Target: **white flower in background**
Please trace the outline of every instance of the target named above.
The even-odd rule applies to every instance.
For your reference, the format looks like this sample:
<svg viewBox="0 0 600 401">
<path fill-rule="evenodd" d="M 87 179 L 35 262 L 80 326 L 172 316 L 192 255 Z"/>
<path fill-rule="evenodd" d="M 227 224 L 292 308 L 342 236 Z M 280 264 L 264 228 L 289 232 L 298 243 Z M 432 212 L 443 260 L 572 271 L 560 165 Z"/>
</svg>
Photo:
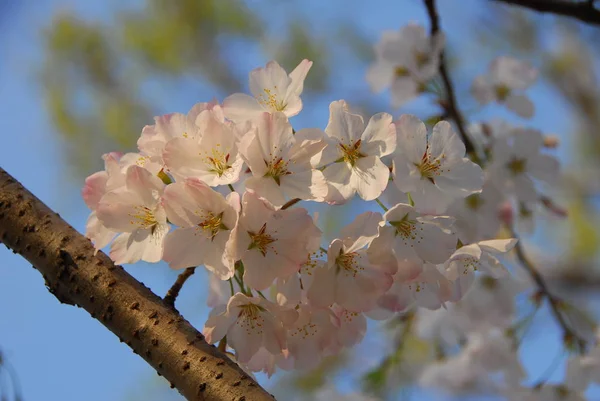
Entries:
<svg viewBox="0 0 600 401">
<path fill-rule="evenodd" d="M 471 286 L 474 280 L 474 274 L 478 271 L 488 275 L 494 278 L 498 278 L 502 277 L 508 273 L 505 266 L 498 260 L 497 255 L 503 254 L 508 252 L 517 244 L 517 239 L 508 239 L 504 240 L 488 240 L 464 246 L 456 250 L 444 265 L 446 277 L 454 283 L 454 300 L 456 301 L 462 298 Z"/>
<path fill-rule="evenodd" d="M 330 118 L 325 131 L 329 145 L 324 151 L 320 164 L 326 167 L 323 172 L 329 185 L 328 202 L 333 203 L 344 203 L 354 196 L 357 192 L 363 200 L 372 200 L 378 197 L 387 186 L 389 178 L 389 168 L 381 161 L 381 157 L 391 154 L 396 148 L 396 137 L 391 115 L 384 113 L 377 114 L 372 117 L 366 127 L 361 116 L 349 112 L 345 101 L 341 100 L 330 103 Z"/>
<path fill-rule="evenodd" d="M 539 131 L 531 129 L 515 129 L 509 137 L 497 140 L 492 149 L 492 162 L 489 168 L 490 180 L 499 190 L 506 194 L 514 194 L 520 202 L 533 202 L 538 200 L 538 194 L 535 187 L 534 178 L 549 183 L 553 183 L 557 181 L 559 174 L 559 163 L 554 157 L 539 152 L 543 146 L 543 136 Z"/>
<path fill-rule="evenodd" d="M 482 192 L 473 194 L 463 199 L 457 199 L 448 209 L 447 213 L 456 218 L 453 228 L 462 242 L 466 244 L 496 237 L 501 224 L 499 216 L 499 211 L 503 197 L 501 192 L 491 183 L 488 180 L 483 186 Z"/>
<path fill-rule="evenodd" d="M 485 104 L 495 101 L 505 104 L 508 108 L 516 113 L 521 117 L 528 118 L 532 117 L 534 113 L 534 106 L 530 99 L 525 95 L 522 92 L 531 86 L 537 78 L 538 71 L 526 62 L 520 61 L 510 57 L 503 56 L 495 59 L 490 65 L 488 75 L 478 76 L 475 80 L 472 87 L 472 94 L 481 104 Z"/>
<path fill-rule="evenodd" d="M 227 342 L 236 352 L 237 359 L 242 363 L 248 363 L 262 346 L 273 355 L 281 354 L 286 347 L 286 332 L 283 324 L 291 324 L 297 319 L 297 312 L 293 310 L 285 310 L 277 305 L 259 297 L 249 297 L 241 293 L 236 293 L 229 301 L 225 310 L 214 309 L 205 324 L 203 332 L 208 343 L 213 344 L 227 335 Z"/>
<path fill-rule="evenodd" d="M 406 102 L 417 96 L 424 91 L 425 84 L 437 74 L 440 61 L 440 56 L 445 43 L 445 38 L 442 32 L 438 32 L 434 37 L 429 37 L 423 26 L 412 23 L 397 31 L 385 31 L 380 41 L 375 48 L 376 60 L 367 73 L 367 80 L 373 91 L 380 92 L 387 87 L 391 86 L 392 102 L 393 107 L 399 107 Z"/>
<path fill-rule="evenodd" d="M 301 110 L 303 105 L 300 96 L 303 90 L 305 79 L 313 63 L 305 59 L 289 74 L 275 61 L 271 61 L 263 68 L 254 69 L 249 75 L 249 85 L 252 96 L 240 93 L 234 94 L 226 98 L 223 103 L 223 109 L 226 117 L 237 123 L 255 119 L 265 111 L 270 113 L 283 112 L 288 118 L 297 115 Z"/>
<path fill-rule="evenodd" d="M 211 110 L 204 110 L 198 116 L 194 124 L 197 130 L 195 135 L 183 135 L 171 140 L 165 145 L 163 155 L 164 162 L 169 171 L 176 179 L 195 178 L 202 180 L 210 186 L 226 185 L 238 182 L 243 164 L 243 160 L 238 151 L 237 136 L 231 123 L 221 120 Z"/>
<path fill-rule="evenodd" d="M 200 113 L 207 110 L 215 116 L 218 120 L 223 121 L 224 117 L 222 109 L 215 101 L 208 103 L 199 103 L 193 106 L 187 114 L 173 113 L 160 116 L 154 118 L 156 124 L 145 126 L 137 143 L 139 150 L 151 160 L 158 163 L 163 167 L 163 153 L 166 145 L 171 139 L 185 137 L 192 138 L 202 136 L 200 129 L 196 124 L 196 120 Z"/>
<path fill-rule="evenodd" d="M 269 287 L 276 278 L 286 278 L 297 272 L 306 260 L 308 254 L 314 250 L 315 238 L 320 238 L 320 232 L 316 227 L 305 209 L 301 208 L 295 208 L 284 210 L 278 210 L 266 200 L 251 192 L 245 192 L 242 199 L 242 210 L 234 238 L 235 244 L 234 259 L 243 261 L 244 267 L 244 282 L 252 288 L 258 290 L 263 290 Z"/>
<path fill-rule="evenodd" d="M 381 266 L 371 263 L 367 255 L 367 247 L 377 232 L 377 228 L 382 216 L 378 213 L 366 212 L 356 217 L 354 221 L 343 229 L 340 234 L 341 239 L 334 239 L 330 244 L 327 255 L 327 264 L 319 269 L 315 269 L 313 281 L 308 293 L 308 298 L 312 306 L 325 308 L 335 303 L 349 310 L 361 312 L 371 309 L 379 297 L 389 288 L 392 283 L 391 275 Z"/>
<path fill-rule="evenodd" d="M 292 127 L 283 113 L 276 112 L 272 114 L 262 113 L 256 120 L 257 128 L 254 135 L 247 135 L 240 144 L 240 151 L 253 176 L 245 181 L 246 188 L 269 200 L 274 206 L 281 206 L 289 200 L 294 198 L 323 201 L 327 195 L 328 187 L 322 172 L 315 168 L 317 161 L 326 145 L 322 131 L 315 129 L 304 129 L 293 134 Z"/>
<path fill-rule="evenodd" d="M 349 348 L 361 342 L 365 335 L 367 330 L 367 321 L 365 315 L 362 313 L 348 310 L 338 305 L 333 305 L 331 309 L 336 318 L 332 320 L 336 328 L 335 334 L 338 348 L 346 347 Z"/>
<path fill-rule="evenodd" d="M 383 216 L 384 221 L 380 224 L 378 236 L 373 240 L 369 247 L 369 256 L 374 263 L 381 263 L 388 259 L 387 255 L 391 250 L 398 264 L 406 260 L 410 260 L 419 262 L 422 260 L 436 264 L 444 263 L 456 248 L 457 240 L 456 236 L 449 228 L 455 219 L 445 216 L 424 216 L 417 212 L 414 207 L 407 204 L 397 204 L 386 212 Z M 399 272 L 404 276 L 403 272 Z"/>
<path fill-rule="evenodd" d="M 457 136 L 448 122 L 442 121 L 436 124 L 433 129 L 432 134 L 428 137 L 425 124 L 416 117 L 411 115 L 403 115 L 396 124 L 397 136 L 397 149 L 393 161 L 393 172 L 394 184 L 403 192 L 411 194 L 416 206 L 419 210 L 442 213 L 454 199 L 463 198 L 474 193 L 480 192 L 483 184 L 483 173 L 480 167 L 465 157 L 465 146 L 461 139 Z"/>
<path fill-rule="evenodd" d="M 178 227 L 174 230 L 167 234 L 163 259 L 174 269 L 180 269 L 195 266 L 203 265 L 221 279 L 226 280 L 233 276 L 234 268 L 234 263 L 231 234 L 236 225 L 240 208 L 239 194 L 231 193 L 226 200 L 224 196 L 213 190 L 205 183 L 197 179 L 189 179 L 182 182 L 177 182 L 166 187 L 163 197 L 163 204 L 167 217 L 171 223 Z"/>
<path fill-rule="evenodd" d="M 138 166 L 131 166 L 127 169 L 125 186 L 107 193 L 100 199 L 97 209 L 97 217 L 106 228 L 120 233 L 114 241 L 111 247 L 110 256 L 117 264 L 128 263 L 134 263 L 140 260 L 151 262 L 157 262 L 161 260 L 163 253 L 163 245 L 164 239 L 169 229 L 166 219 L 166 215 L 161 203 L 161 198 L 165 185 L 160 179 L 148 171 Z"/>
</svg>

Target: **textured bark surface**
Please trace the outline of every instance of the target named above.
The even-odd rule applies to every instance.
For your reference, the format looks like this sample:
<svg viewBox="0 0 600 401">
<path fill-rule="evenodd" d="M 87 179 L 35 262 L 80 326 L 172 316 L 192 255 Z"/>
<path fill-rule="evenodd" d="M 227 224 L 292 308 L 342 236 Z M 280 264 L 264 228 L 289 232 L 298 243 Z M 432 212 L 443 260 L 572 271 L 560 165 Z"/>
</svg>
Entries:
<svg viewBox="0 0 600 401">
<path fill-rule="evenodd" d="M 202 335 L 174 309 L 165 304 L 162 300 L 101 252 L 94 255 L 94 249 L 90 241 L 79 233 L 45 205 L 0 167 L 0 241 L 30 262 L 43 275 L 48 289 L 62 302 L 83 308 L 115 334 L 162 375 L 189 400 L 205 400 L 272 401 L 273 397 L 215 347 L 206 343 Z"/>
</svg>

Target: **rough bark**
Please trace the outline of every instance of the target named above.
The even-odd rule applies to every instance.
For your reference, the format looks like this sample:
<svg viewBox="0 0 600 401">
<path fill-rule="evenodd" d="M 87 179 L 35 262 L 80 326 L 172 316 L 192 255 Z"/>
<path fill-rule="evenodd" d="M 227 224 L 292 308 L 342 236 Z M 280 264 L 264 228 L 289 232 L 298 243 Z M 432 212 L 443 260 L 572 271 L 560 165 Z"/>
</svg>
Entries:
<svg viewBox="0 0 600 401">
<path fill-rule="evenodd" d="M 43 275 L 48 289 L 62 302 L 83 308 L 110 330 L 163 376 L 189 400 L 240 400 L 272 401 L 273 397 L 260 386 L 225 355 L 206 342 L 201 334 L 173 308 L 130 275 L 121 267 L 115 265 L 102 251 L 96 254 L 91 242 L 51 210 L 0 167 L 0 241 L 30 262 Z"/>
</svg>

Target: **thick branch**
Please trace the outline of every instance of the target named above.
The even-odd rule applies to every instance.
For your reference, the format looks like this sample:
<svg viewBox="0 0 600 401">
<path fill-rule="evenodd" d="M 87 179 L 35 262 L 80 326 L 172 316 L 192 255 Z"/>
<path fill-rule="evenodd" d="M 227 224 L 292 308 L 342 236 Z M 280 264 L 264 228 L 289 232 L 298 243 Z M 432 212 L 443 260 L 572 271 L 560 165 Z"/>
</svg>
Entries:
<svg viewBox="0 0 600 401">
<path fill-rule="evenodd" d="M 440 55 L 440 65 L 439 70 L 447 96 L 446 102 L 442 105 L 451 119 L 456 123 L 459 133 L 465 145 L 466 151 L 474 157 L 476 156 L 474 145 L 465 129 L 464 119 L 458 107 L 455 94 L 454 88 L 450 79 L 446 64 L 445 55 L 445 51 L 442 51 Z M 424 0 L 430 20 L 431 25 L 430 32 L 432 37 L 436 34 L 441 31 L 440 27 L 439 18 L 434 0 Z"/>
<path fill-rule="evenodd" d="M 593 1 L 582 1 L 576 2 L 561 0 L 489 0 L 491 1 L 500 2 L 522 7 L 543 13 L 547 13 L 574 18 L 586 23 L 594 25 L 600 25 L 600 10 L 596 9 L 593 4 Z"/>
<path fill-rule="evenodd" d="M 86 310 L 114 333 L 162 375 L 189 400 L 249 400 L 266 401 L 274 399 L 224 354 L 205 342 L 203 336 L 180 315 L 146 287 L 131 276 L 122 267 L 116 266 L 102 251 L 96 254 L 92 244 L 0 167 L 0 240 L 8 247 L 29 261 L 42 273 L 48 288 L 61 302 L 76 305 Z"/>
</svg>

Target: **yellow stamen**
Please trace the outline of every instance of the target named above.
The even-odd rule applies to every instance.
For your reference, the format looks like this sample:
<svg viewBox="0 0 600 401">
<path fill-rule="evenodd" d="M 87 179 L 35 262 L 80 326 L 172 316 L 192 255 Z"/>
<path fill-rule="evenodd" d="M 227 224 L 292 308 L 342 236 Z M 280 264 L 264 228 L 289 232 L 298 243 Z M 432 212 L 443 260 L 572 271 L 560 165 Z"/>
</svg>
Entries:
<svg viewBox="0 0 600 401">
<path fill-rule="evenodd" d="M 264 257 L 267 253 L 271 244 L 277 241 L 277 239 L 275 239 L 270 235 L 266 233 L 266 222 L 261 228 L 258 233 L 248 231 L 248 235 L 250 236 L 251 240 L 248 250 L 253 249 L 258 249 Z"/>
</svg>

